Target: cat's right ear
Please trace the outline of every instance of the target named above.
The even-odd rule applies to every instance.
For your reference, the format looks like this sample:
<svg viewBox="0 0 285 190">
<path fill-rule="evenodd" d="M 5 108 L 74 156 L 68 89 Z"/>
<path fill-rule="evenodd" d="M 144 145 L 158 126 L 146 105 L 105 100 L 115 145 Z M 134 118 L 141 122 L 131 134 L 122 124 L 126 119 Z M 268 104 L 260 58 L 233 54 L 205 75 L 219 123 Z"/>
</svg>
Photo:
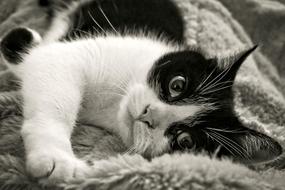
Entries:
<svg viewBox="0 0 285 190">
<path fill-rule="evenodd" d="M 2 54 L 5 61 L 10 64 L 17 64 L 21 62 L 24 54 L 29 52 L 30 49 L 41 42 L 41 36 L 35 31 L 31 29 L 25 28 L 17 28 L 12 30 L 6 34 L 2 40 L 0 46 L 1 50 L 1 54 Z"/>
<path fill-rule="evenodd" d="M 259 45 L 255 45 L 255 46 L 240 52 L 233 56 L 232 56 L 222 59 L 220 63 L 218 63 L 219 65 L 220 70 L 225 73 L 223 76 L 223 80 L 226 81 L 234 81 L 234 80 L 239 69 L 244 62 L 247 58 L 250 55 L 255 51 L 258 46 Z"/>
</svg>

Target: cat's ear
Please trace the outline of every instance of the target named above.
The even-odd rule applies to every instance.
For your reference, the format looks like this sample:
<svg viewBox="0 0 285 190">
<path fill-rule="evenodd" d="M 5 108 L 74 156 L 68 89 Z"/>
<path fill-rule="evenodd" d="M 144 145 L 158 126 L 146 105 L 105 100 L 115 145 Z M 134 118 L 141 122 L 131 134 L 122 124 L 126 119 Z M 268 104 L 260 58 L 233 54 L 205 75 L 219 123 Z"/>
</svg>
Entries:
<svg viewBox="0 0 285 190">
<path fill-rule="evenodd" d="M 243 51 L 233 56 L 228 57 L 223 59 L 217 63 L 220 70 L 220 72 L 226 73 L 223 75 L 223 79 L 226 81 L 234 81 L 236 75 L 239 69 L 242 64 L 246 59 L 258 46 L 257 45 L 253 46 L 253 47 Z"/>
<path fill-rule="evenodd" d="M 237 150 L 235 154 L 235 157 L 239 160 L 244 163 L 250 164 L 254 164 L 262 162 L 264 162 L 272 160 L 282 154 L 282 147 L 277 141 L 270 137 L 262 133 L 247 128 L 243 126 L 239 126 L 240 130 L 240 134 L 239 131 L 232 136 L 228 138 L 232 139 L 235 142 L 241 146 L 236 147 Z"/>
</svg>

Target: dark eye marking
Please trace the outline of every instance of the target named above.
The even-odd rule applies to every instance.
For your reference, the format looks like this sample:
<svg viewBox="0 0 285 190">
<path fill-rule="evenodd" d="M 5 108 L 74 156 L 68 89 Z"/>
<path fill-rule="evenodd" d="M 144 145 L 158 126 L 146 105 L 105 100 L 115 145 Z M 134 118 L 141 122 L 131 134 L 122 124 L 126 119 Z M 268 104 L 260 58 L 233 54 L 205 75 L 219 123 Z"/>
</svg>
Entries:
<svg viewBox="0 0 285 190">
<path fill-rule="evenodd" d="M 160 58 L 153 66 L 150 71 L 148 75 L 148 83 L 155 91 L 160 99 L 165 102 L 169 104 L 186 104 L 192 102 L 193 97 L 196 96 L 196 88 L 200 83 L 201 79 L 200 78 L 208 64 L 207 61 L 202 54 L 198 53 L 199 52 L 185 50 L 185 51 L 175 52 L 167 54 Z M 189 84 L 191 80 L 191 85 Z"/>
</svg>

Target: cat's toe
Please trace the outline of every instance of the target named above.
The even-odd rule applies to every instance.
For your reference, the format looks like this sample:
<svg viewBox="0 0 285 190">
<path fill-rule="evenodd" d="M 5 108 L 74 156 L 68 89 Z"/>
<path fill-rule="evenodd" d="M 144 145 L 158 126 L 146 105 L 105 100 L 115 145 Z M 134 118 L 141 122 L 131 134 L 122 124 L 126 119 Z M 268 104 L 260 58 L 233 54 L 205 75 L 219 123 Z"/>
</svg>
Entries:
<svg viewBox="0 0 285 190">
<path fill-rule="evenodd" d="M 27 156 L 26 167 L 27 170 L 29 174 L 36 178 L 44 178 L 50 176 L 53 171 L 55 168 L 55 162 L 51 157 L 46 154 L 44 154 L 32 153 Z"/>
<path fill-rule="evenodd" d="M 64 158 L 60 158 L 54 163 L 54 167 L 52 171 L 47 178 L 48 181 L 52 183 L 56 183 L 62 181 L 68 181 L 74 179 L 78 179 L 86 177 L 89 173 L 89 169 L 88 165 L 84 162 L 74 157 L 66 157 Z"/>
<path fill-rule="evenodd" d="M 89 167 L 85 162 L 78 159 L 74 156 L 69 154 L 62 151 L 52 152 L 47 153 L 39 153 L 27 155 L 27 161 L 26 165 L 27 167 L 27 171 L 34 177 L 40 180 L 40 182 L 51 184 L 67 181 L 74 179 L 82 178 L 87 176 L 89 172 Z"/>
</svg>

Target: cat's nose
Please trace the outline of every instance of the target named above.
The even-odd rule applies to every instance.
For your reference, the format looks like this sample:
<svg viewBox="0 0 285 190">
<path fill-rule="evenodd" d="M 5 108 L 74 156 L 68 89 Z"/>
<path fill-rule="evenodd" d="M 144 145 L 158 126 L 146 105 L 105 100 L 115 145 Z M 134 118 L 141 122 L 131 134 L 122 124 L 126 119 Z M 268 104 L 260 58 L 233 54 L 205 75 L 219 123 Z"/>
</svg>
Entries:
<svg viewBox="0 0 285 190">
<path fill-rule="evenodd" d="M 153 113 L 152 113 L 153 111 L 150 106 L 149 104 L 147 105 L 146 105 L 142 112 L 138 117 L 137 120 L 143 122 L 149 126 L 147 127 L 154 128 Z"/>
</svg>

